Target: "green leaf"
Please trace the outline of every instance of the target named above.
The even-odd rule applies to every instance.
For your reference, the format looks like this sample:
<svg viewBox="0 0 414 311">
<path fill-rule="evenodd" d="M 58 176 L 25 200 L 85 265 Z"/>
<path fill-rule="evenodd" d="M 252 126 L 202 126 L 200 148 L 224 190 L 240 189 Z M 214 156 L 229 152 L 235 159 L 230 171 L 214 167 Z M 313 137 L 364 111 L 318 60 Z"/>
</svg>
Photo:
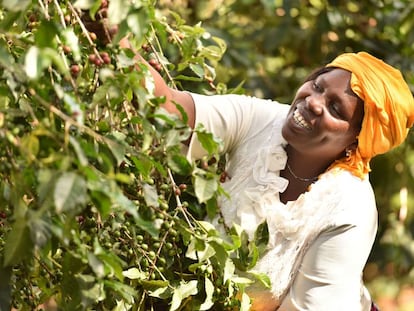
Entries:
<svg viewBox="0 0 414 311">
<path fill-rule="evenodd" d="M 153 290 L 148 290 L 149 294 L 149 296 L 158 298 L 166 300 L 167 299 L 171 297 L 172 293 L 171 289 L 167 286 L 163 287 L 161 287 L 157 289 Z"/>
<path fill-rule="evenodd" d="M 154 291 L 158 289 L 167 287 L 169 284 L 169 282 L 168 281 L 156 280 L 141 280 L 140 283 L 143 287 L 145 289 L 149 291 Z"/>
<path fill-rule="evenodd" d="M 153 222 L 145 220 L 139 216 L 137 212 L 137 208 L 134 203 L 133 203 L 121 192 L 119 188 L 116 190 L 112 189 L 111 197 L 116 205 L 117 205 L 133 216 L 137 226 L 149 233 L 152 237 L 157 238 L 159 234 L 159 228 L 155 227 Z"/>
<path fill-rule="evenodd" d="M 88 252 L 87 256 L 89 265 L 92 269 L 98 278 L 101 278 L 105 276 L 105 271 L 104 266 L 101 260 L 98 259 L 93 253 L 89 252 Z"/>
<path fill-rule="evenodd" d="M 212 219 L 217 216 L 217 213 L 219 209 L 216 197 L 213 197 L 208 200 L 207 199 L 206 205 L 206 209 L 207 215 L 209 219 Z"/>
<path fill-rule="evenodd" d="M 261 254 L 267 249 L 267 245 L 269 240 L 269 233 L 268 229 L 267 222 L 265 221 L 258 226 L 255 232 L 255 235 L 254 242 L 258 248 L 260 254 Z"/>
<path fill-rule="evenodd" d="M 2 3 L 3 7 L 11 11 L 17 12 L 18 11 L 22 11 L 26 10 L 27 6 L 31 3 L 31 0 L 3 0 Z"/>
<path fill-rule="evenodd" d="M 39 140 L 36 135 L 30 134 L 25 136 L 21 139 L 20 146 L 23 156 L 24 154 L 27 158 L 29 163 L 35 160 L 40 148 Z"/>
<path fill-rule="evenodd" d="M 128 25 L 131 32 L 135 35 L 138 40 L 143 40 L 148 30 L 149 23 L 148 18 L 147 12 L 145 10 L 141 9 L 139 10 L 133 10 L 135 11 L 129 13 L 126 20 L 127 24 Z M 110 17 L 110 22 L 112 22 L 111 18 Z"/>
<path fill-rule="evenodd" d="M 144 179 L 148 179 L 150 176 L 151 171 L 153 168 L 153 162 L 151 158 L 146 155 L 142 153 L 139 153 L 138 155 L 130 157 L 133 162 L 136 168 L 143 177 Z"/>
<path fill-rule="evenodd" d="M 197 252 L 203 250 L 205 247 L 206 246 L 201 240 L 194 236 L 191 236 L 189 246 L 188 244 L 187 250 L 185 255 L 186 257 L 191 259 L 196 260 L 198 259 Z"/>
<path fill-rule="evenodd" d="M 247 293 L 243 292 L 241 302 L 240 311 L 249 311 L 251 306 L 251 303 L 250 298 Z"/>
<path fill-rule="evenodd" d="M 210 258 L 216 254 L 215 250 L 211 245 L 207 244 L 204 249 L 197 252 L 198 253 L 199 261 L 204 261 Z"/>
<path fill-rule="evenodd" d="M 91 191 L 90 194 L 91 200 L 92 200 L 99 211 L 103 219 L 106 219 L 110 213 L 112 205 L 112 202 L 110 197 L 108 196 L 111 195 L 102 191 Z"/>
<path fill-rule="evenodd" d="M 223 272 L 223 283 L 225 283 L 233 277 L 235 270 L 235 266 L 230 258 L 227 258 L 225 264 Z"/>
<path fill-rule="evenodd" d="M 118 167 L 123 161 L 124 161 L 125 157 L 126 148 L 124 142 L 119 140 L 121 138 L 115 138 L 119 141 L 117 141 L 113 139 L 106 139 L 106 143 L 108 147 L 111 151 L 117 162 L 116 163 Z"/>
<path fill-rule="evenodd" d="M 40 77 L 44 68 L 48 67 L 51 63 L 50 59 L 42 56 L 38 47 L 34 46 L 33 46 L 31 47 L 30 47 L 25 57 L 25 71 L 27 75 L 30 79 L 36 79 Z"/>
<path fill-rule="evenodd" d="M 180 154 L 172 153 L 171 155 L 170 152 L 167 156 L 167 162 L 172 171 L 181 175 L 185 176 L 190 174 L 192 169 L 191 163 L 188 161 L 186 157 Z"/>
<path fill-rule="evenodd" d="M 254 282 L 250 279 L 246 277 L 233 276 L 232 278 L 231 278 L 233 282 L 239 285 L 249 285 L 253 283 Z"/>
<path fill-rule="evenodd" d="M 45 63 L 48 64 L 51 62 L 55 65 L 59 72 L 64 74 L 68 74 L 69 72 L 68 68 L 65 63 L 61 56 L 58 52 L 56 48 L 50 47 L 46 47 L 41 50 L 41 57 L 45 59 Z M 45 66 L 42 68 L 46 68 Z"/>
<path fill-rule="evenodd" d="M 30 221 L 28 225 L 29 225 L 31 235 L 31 239 L 36 246 L 40 248 L 44 247 L 48 240 L 50 236 L 50 232 L 49 223 L 47 222 L 43 219 L 39 217 L 39 213 L 36 213 L 29 209 L 28 213 Z"/>
<path fill-rule="evenodd" d="M 204 221 L 200 220 L 202 221 L 197 221 L 197 222 L 200 226 L 202 228 L 207 232 L 210 234 L 208 235 L 214 235 L 218 234 L 216 227 L 211 223 L 207 221 Z"/>
<path fill-rule="evenodd" d="M 132 267 L 134 268 L 131 268 L 122 272 L 123 276 L 124 276 L 130 279 L 134 279 L 145 280 L 147 276 L 146 275 L 146 274 L 137 268 L 136 267 Z"/>
<path fill-rule="evenodd" d="M 192 295 L 196 295 L 198 292 L 198 281 L 194 280 L 192 280 L 188 282 L 182 281 L 181 283 L 178 287 L 174 289 L 174 291 L 171 303 L 170 311 L 174 311 L 178 309 L 180 307 L 182 300 Z"/>
<path fill-rule="evenodd" d="M 35 38 L 36 46 L 40 48 L 44 48 L 48 47 L 55 48 L 56 46 L 55 40 L 55 36 L 58 32 L 58 30 L 55 24 L 51 21 L 43 20 L 35 33 Z"/>
<path fill-rule="evenodd" d="M 108 15 L 108 20 L 110 25 L 116 25 L 120 24 L 123 20 L 127 18 L 127 15 L 130 8 L 130 4 L 129 3 L 124 1 L 125 0 L 111 0 L 110 2 L 109 0 Z"/>
<path fill-rule="evenodd" d="M 113 281 L 112 280 L 108 281 L 104 281 L 104 285 L 111 288 L 118 294 L 125 299 L 127 303 L 131 304 L 135 302 L 135 297 L 137 294 L 135 289 L 130 286 L 127 285 L 117 281 Z"/>
<path fill-rule="evenodd" d="M 214 285 L 208 277 L 205 277 L 205 281 L 204 288 L 205 288 L 206 298 L 204 302 L 200 305 L 200 309 L 198 310 L 210 310 L 210 309 L 214 304 L 213 300 L 213 296 L 215 288 Z"/>
<path fill-rule="evenodd" d="M 15 64 L 14 58 L 10 55 L 5 46 L 4 47 L 1 41 L 0 42 L 0 65 L 5 68 L 12 68 Z"/>
<path fill-rule="evenodd" d="M 6 267 L 20 263 L 20 261 L 29 255 L 32 251 L 33 244 L 30 237 L 30 231 L 26 221 L 24 218 L 17 218 L 11 230 L 6 239 L 4 250 L 4 261 L 3 266 Z"/>
<path fill-rule="evenodd" d="M 268 275 L 264 273 L 253 271 L 249 271 L 249 274 L 253 275 L 261 284 L 265 286 L 265 288 L 270 289 L 271 287 L 271 281 Z"/>
<path fill-rule="evenodd" d="M 211 133 L 207 132 L 202 125 L 198 125 L 195 130 L 198 139 L 203 148 L 207 151 L 209 155 L 211 155 L 216 154 L 220 152 L 220 148 L 222 145 L 222 141 Z"/>
<path fill-rule="evenodd" d="M 58 179 L 53 193 L 55 206 L 58 213 L 65 211 L 69 211 L 75 209 L 75 207 L 85 204 L 87 200 L 86 183 L 82 177 L 75 173 L 71 172 L 67 172 L 62 174 Z"/>
<path fill-rule="evenodd" d="M 72 54 L 75 61 L 78 62 L 81 60 L 81 53 L 79 44 L 79 40 L 73 29 L 68 27 L 62 31 L 62 34 L 64 38 L 64 43 L 71 48 Z"/>
<path fill-rule="evenodd" d="M 67 93 L 66 92 L 63 96 L 63 100 L 65 104 L 66 108 L 70 114 L 79 124 L 83 124 L 84 122 L 84 114 L 80 104 L 78 103 L 77 99 L 73 96 Z"/>
<path fill-rule="evenodd" d="M 143 184 L 143 186 L 142 187 L 145 201 L 148 206 L 158 207 L 159 205 L 158 198 L 158 194 L 155 187 L 148 184 Z"/>
<path fill-rule="evenodd" d="M 166 134 L 164 143 L 166 148 L 173 147 L 177 146 L 178 145 L 182 142 L 186 140 L 187 140 L 190 135 L 190 131 L 186 129 L 187 130 L 178 129 L 180 130 L 169 130 Z"/>
<path fill-rule="evenodd" d="M 117 255 L 111 252 L 105 252 L 97 254 L 97 257 L 103 262 L 105 269 L 105 274 L 110 277 L 114 276 L 120 280 L 123 280 L 122 267 L 123 262 L 122 261 Z"/>
<path fill-rule="evenodd" d="M 191 69 L 198 77 L 203 78 L 204 76 L 204 69 L 201 65 L 197 64 L 194 64 L 190 63 L 189 66 Z"/>
<path fill-rule="evenodd" d="M 212 176 L 212 177 L 201 176 L 200 174 L 196 174 L 194 178 L 194 187 L 196 196 L 200 203 L 202 203 L 206 202 L 213 197 L 216 192 L 218 188 L 218 183 L 216 178 Z"/>
<path fill-rule="evenodd" d="M 88 159 L 85 154 L 79 142 L 73 136 L 69 136 L 69 141 L 75 151 L 80 164 L 82 165 L 80 166 L 87 166 L 89 162 L 88 163 Z"/>
<path fill-rule="evenodd" d="M 4 14 L 2 19 L 0 21 L 0 29 L 5 33 L 10 30 L 19 18 L 21 17 L 22 13 L 26 13 L 25 12 L 24 10 L 20 11 L 21 10 L 14 12 L 8 12 L 8 14 Z M 3 0 L 2 3 L 7 2 L 9 1 L 7 0 Z M 15 1 L 19 1 L 19 2 L 21 1 L 17 0 Z"/>
<path fill-rule="evenodd" d="M 72 5 L 76 8 L 83 10 L 89 10 L 95 4 L 96 0 L 78 0 Z"/>
</svg>

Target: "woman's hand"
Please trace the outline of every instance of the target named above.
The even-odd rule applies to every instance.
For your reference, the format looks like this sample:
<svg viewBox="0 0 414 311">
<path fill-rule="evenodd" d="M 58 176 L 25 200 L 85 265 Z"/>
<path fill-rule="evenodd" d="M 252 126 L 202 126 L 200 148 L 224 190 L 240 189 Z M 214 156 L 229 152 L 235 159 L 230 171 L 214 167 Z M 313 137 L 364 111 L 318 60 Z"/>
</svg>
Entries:
<svg viewBox="0 0 414 311">
<path fill-rule="evenodd" d="M 279 306 L 279 301 L 273 298 L 273 297 L 270 291 L 266 290 L 248 290 L 245 292 L 249 295 L 252 304 L 250 310 L 253 311 L 276 311 Z"/>
</svg>

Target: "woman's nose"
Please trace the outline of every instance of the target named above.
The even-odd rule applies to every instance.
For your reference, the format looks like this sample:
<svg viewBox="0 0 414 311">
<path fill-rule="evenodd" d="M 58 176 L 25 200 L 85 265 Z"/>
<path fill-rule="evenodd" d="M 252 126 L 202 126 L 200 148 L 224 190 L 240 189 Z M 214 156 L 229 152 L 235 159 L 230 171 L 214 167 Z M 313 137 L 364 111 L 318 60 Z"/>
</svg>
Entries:
<svg viewBox="0 0 414 311">
<path fill-rule="evenodd" d="M 324 100 L 323 96 L 313 95 L 305 98 L 305 102 L 308 109 L 316 115 L 320 115 L 323 112 Z"/>
</svg>

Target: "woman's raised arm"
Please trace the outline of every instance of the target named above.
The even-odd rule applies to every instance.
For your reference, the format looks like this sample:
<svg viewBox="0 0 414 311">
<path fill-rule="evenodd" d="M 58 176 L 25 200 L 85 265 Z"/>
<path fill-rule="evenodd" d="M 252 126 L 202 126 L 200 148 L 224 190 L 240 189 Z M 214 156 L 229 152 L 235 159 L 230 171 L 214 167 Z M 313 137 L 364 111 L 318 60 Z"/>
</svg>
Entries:
<svg viewBox="0 0 414 311">
<path fill-rule="evenodd" d="M 136 56 L 139 60 L 141 62 L 147 66 L 154 80 L 155 88 L 154 96 L 164 96 L 166 100 L 163 106 L 168 112 L 178 115 L 180 117 L 182 117 L 181 113 L 179 109 L 177 109 L 176 104 L 181 105 L 187 115 L 188 119 L 187 124 L 192 128 L 194 128 L 195 120 L 195 108 L 193 100 L 189 93 L 173 89 L 166 84 L 165 80 L 161 76 L 141 55 L 137 54 Z M 129 41 L 125 38 L 119 42 L 121 48 L 131 48 Z"/>
</svg>

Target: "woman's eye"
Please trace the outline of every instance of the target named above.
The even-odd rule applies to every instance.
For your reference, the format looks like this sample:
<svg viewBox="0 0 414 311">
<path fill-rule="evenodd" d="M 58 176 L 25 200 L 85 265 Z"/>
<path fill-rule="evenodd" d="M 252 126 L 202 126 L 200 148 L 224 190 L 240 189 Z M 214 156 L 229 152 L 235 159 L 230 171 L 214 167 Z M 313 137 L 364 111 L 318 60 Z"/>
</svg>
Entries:
<svg viewBox="0 0 414 311">
<path fill-rule="evenodd" d="M 322 92 L 323 91 L 321 86 L 316 82 L 313 82 L 313 86 L 314 90 L 318 92 Z"/>
<path fill-rule="evenodd" d="M 330 104 L 330 109 L 335 116 L 343 118 L 342 117 L 341 112 L 339 106 L 338 108 L 338 104 L 334 102 Z"/>
</svg>

